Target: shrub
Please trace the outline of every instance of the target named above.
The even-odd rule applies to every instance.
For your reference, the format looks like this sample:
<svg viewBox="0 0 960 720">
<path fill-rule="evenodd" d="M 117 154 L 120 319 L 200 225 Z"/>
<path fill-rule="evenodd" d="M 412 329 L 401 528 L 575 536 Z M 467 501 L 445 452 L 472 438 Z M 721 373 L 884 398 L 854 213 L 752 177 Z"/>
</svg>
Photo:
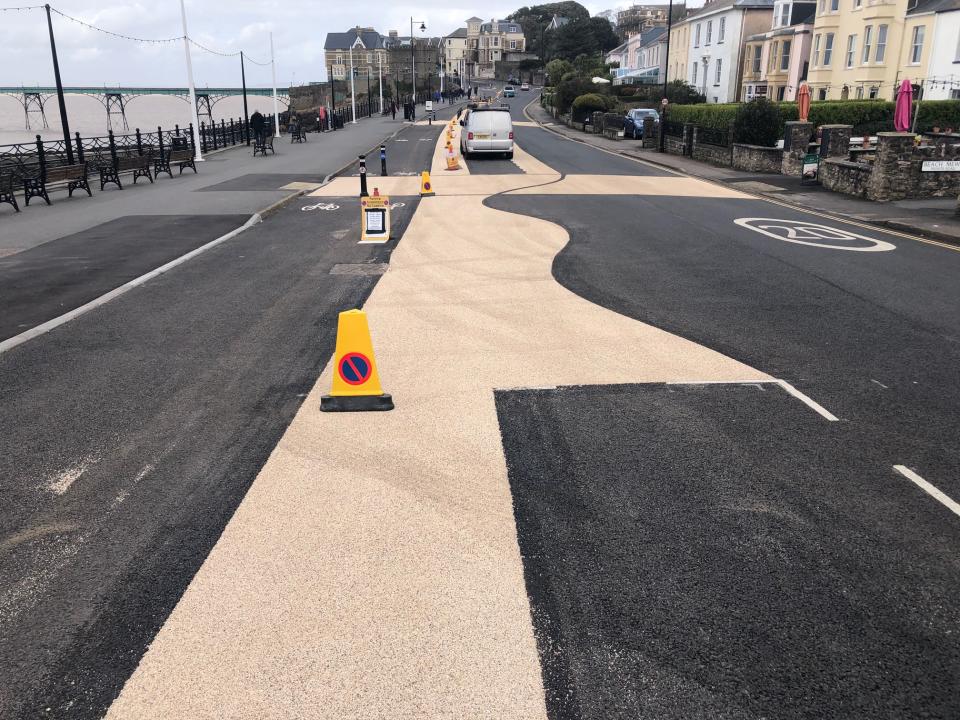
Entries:
<svg viewBox="0 0 960 720">
<path fill-rule="evenodd" d="M 560 59 L 550 60 L 545 67 L 545 71 L 551 83 L 555 85 L 561 80 L 564 75 L 572 71 L 573 67 L 568 61 Z"/>
<path fill-rule="evenodd" d="M 769 147 L 775 146 L 782 134 L 783 124 L 781 111 L 777 104 L 764 98 L 757 98 L 748 103 L 740 105 L 737 109 L 733 125 L 733 141 L 741 143 Z"/>
<path fill-rule="evenodd" d="M 583 118 L 592 113 L 598 111 L 602 112 L 607 110 L 610 106 L 608 100 L 605 96 L 595 93 L 589 93 L 578 96 L 572 103 L 572 111 L 575 122 Z"/>
<path fill-rule="evenodd" d="M 588 79 L 582 78 L 574 78 L 559 83 L 553 98 L 554 104 L 562 113 L 566 113 L 571 107 L 575 99 L 581 95 L 587 94 L 595 91 L 595 87 Z"/>
</svg>

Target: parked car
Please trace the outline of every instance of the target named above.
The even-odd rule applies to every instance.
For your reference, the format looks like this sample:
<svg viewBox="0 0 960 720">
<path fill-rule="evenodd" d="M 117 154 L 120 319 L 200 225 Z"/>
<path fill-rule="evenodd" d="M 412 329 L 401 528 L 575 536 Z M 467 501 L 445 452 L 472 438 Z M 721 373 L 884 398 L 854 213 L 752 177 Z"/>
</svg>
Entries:
<svg viewBox="0 0 960 720">
<path fill-rule="evenodd" d="M 515 87 L 510 85 L 505 86 L 503 91 L 504 97 L 515 97 Z"/>
<path fill-rule="evenodd" d="M 460 142 L 461 153 L 465 159 L 474 154 L 486 154 L 499 153 L 512 160 L 513 155 L 514 135 L 509 107 L 479 107 L 469 111 L 459 124 L 463 127 Z"/>
<path fill-rule="evenodd" d="M 631 137 L 634 139 L 641 139 L 643 136 L 643 122 L 645 117 L 652 117 L 657 125 L 660 120 L 658 112 L 654 109 L 635 108 L 630 110 L 625 117 L 624 122 L 624 138 Z"/>
<path fill-rule="evenodd" d="M 522 83 L 520 87 L 521 91 L 529 91 L 530 87 L 528 83 Z"/>
</svg>

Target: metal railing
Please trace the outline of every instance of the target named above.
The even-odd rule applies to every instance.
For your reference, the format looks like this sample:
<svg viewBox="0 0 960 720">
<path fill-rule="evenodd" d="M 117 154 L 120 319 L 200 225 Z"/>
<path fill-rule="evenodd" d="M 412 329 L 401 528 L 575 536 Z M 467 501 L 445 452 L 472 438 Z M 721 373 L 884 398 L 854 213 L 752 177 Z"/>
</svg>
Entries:
<svg viewBox="0 0 960 720">
<path fill-rule="evenodd" d="M 684 123 L 680 122 L 666 120 L 661 122 L 661 127 L 665 136 L 682 138 L 684 134 Z"/>
<path fill-rule="evenodd" d="M 713 128 L 697 127 L 697 143 L 702 144 L 716 146 L 725 148 L 730 146 L 730 132 L 727 130 L 720 130 Z"/>
</svg>

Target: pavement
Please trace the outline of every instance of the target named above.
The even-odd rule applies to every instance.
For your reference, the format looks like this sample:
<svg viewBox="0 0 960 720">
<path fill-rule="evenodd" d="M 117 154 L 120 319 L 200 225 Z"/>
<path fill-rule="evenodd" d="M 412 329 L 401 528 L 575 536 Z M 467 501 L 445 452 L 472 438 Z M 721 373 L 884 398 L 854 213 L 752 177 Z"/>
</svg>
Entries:
<svg viewBox="0 0 960 720">
<path fill-rule="evenodd" d="M 16 718 L 277 718 L 956 717 L 960 578 L 957 440 L 958 251 L 944 243 L 787 207 L 741 190 L 564 139 L 525 120 L 523 100 L 512 104 L 517 144 L 514 161 L 470 159 L 462 172 L 443 172 L 444 126 L 412 125 L 388 144 L 391 176 L 370 178 L 397 206 L 397 236 L 385 245 L 358 245 L 358 180 L 352 167 L 238 235 L 85 315 L 0 354 L 0 489 L 14 501 L 0 514 L 0 574 L 14 580 L 0 595 L 0 714 Z M 388 413 L 320 413 L 320 396 L 329 390 L 336 314 L 361 305 L 368 314 L 380 377 L 397 408 Z M 432 166 L 435 197 L 418 198 L 418 172 Z"/>
<path fill-rule="evenodd" d="M 957 197 L 913 199 L 878 203 L 825 190 L 818 184 L 803 183 L 800 178 L 771 174 L 757 174 L 709 164 L 689 158 L 642 148 L 640 141 L 615 140 L 599 135 L 577 131 L 560 123 L 536 103 L 528 108 L 529 116 L 553 132 L 603 150 L 638 159 L 694 177 L 728 185 L 757 196 L 882 227 L 936 239 L 960 245 L 960 217 L 956 215 Z"/>
</svg>

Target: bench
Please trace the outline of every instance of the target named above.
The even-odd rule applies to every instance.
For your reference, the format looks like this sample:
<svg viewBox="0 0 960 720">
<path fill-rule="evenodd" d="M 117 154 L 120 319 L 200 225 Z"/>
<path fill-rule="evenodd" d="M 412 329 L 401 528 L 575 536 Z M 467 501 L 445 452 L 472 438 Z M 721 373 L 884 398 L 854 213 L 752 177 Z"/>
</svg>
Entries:
<svg viewBox="0 0 960 720">
<path fill-rule="evenodd" d="M 172 179 L 172 173 L 171 166 L 176 164 L 179 168 L 179 173 L 182 174 L 184 167 L 191 167 L 197 174 L 193 151 L 188 148 L 186 149 L 176 149 L 168 150 L 154 161 L 154 173 L 157 177 L 162 172 L 166 172 Z"/>
<path fill-rule="evenodd" d="M 0 172 L 0 203 L 8 203 L 12 205 L 17 213 L 20 211 L 14 192 L 14 186 L 19 177 L 12 172 Z"/>
<path fill-rule="evenodd" d="M 51 202 L 48 195 L 49 186 L 66 187 L 71 198 L 74 190 L 81 189 L 87 190 L 88 196 L 92 196 L 88 181 L 87 162 L 83 162 L 70 165 L 49 166 L 37 175 L 23 178 L 25 205 L 29 205 L 31 197 L 42 197 L 49 206 Z"/>
<path fill-rule="evenodd" d="M 274 136 L 272 134 L 263 136 L 255 142 L 253 154 L 255 157 L 259 153 L 263 156 L 265 156 L 267 150 L 275 154 L 275 151 L 273 145 Z"/>
<path fill-rule="evenodd" d="M 123 154 L 111 159 L 99 165 L 101 192 L 107 183 L 115 183 L 121 190 L 123 188 L 119 177 L 121 173 L 132 172 L 134 185 L 139 177 L 147 177 L 153 183 L 153 178 L 150 168 L 152 157 L 148 154 Z"/>
<path fill-rule="evenodd" d="M 302 125 L 294 125 L 290 127 L 291 143 L 298 142 L 306 142 L 307 140 L 305 131 Z"/>
</svg>

